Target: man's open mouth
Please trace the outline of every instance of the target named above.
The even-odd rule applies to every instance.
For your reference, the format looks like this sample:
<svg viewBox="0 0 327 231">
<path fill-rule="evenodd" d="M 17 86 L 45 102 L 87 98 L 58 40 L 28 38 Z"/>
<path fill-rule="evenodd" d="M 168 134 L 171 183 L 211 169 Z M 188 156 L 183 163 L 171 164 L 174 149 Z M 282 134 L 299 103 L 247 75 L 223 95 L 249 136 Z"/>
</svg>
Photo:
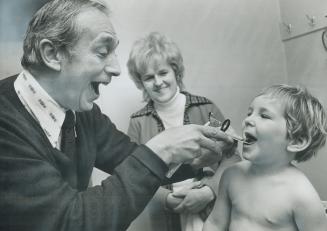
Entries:
<svg viewBox="0 0 327 231">
<path fill-rule="evenodd" d="M 99 85 L 102 83 L 98 82 L 91 82 L 91 85 L 94 91 L 98 96 L 99 94 Z"/>
</svg>

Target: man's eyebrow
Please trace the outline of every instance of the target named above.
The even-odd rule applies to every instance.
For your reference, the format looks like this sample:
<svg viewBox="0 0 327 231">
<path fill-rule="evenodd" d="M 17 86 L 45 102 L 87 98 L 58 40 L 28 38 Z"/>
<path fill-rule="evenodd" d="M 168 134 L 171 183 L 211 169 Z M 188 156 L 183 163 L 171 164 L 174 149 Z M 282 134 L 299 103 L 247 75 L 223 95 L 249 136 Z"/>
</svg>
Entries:
<svg viewBox="0 0 327 231">
<path fill-rule="evenodd" d="M 113 48 L 116 48 L 118 46 L 119 42 L 118 38 L 114 35 L 112 37 L 112 34 L 103 34 L 102 36 L 101 34 L 96 43 L 106 43 L 111 44 L 109 45 Z"/>
</svg>

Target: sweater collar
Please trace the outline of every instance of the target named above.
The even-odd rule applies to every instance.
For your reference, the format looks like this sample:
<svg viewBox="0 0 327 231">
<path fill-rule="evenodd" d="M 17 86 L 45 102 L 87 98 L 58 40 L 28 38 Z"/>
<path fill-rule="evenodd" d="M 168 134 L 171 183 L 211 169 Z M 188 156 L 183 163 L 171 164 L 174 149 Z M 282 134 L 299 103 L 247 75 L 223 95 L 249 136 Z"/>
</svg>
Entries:
<svg viewBox="0 0 327 231">
<path fill-rule="evenodd" d="M 211 104 L 212 102 L 206 98 L 205 97 L 193 95 L 189 93 L 186 91 L 182 91 L 180 92 L 186 96 L 186 98 L 185 111 L 189 109 L 190 107 L 198 105 Z M 143 108 L 139 111 L 135 113 L 131 116 L 133 118 L 151 114 L 157 114 L 154 105 L 154 103 L 151 99 L 145 106 L 144 108 Z"/>
</svg>

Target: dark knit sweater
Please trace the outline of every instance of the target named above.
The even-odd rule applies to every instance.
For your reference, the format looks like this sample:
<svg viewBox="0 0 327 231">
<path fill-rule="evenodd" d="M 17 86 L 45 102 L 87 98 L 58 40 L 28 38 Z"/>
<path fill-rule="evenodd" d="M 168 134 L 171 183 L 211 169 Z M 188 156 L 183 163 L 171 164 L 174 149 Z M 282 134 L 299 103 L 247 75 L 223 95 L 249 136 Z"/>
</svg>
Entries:
<svg viewBox="0 0 327 231">
<path fill-rule="evenodd" d="M 49 231 L 67 230 L 71 231 L 116 230 L 125 230 L 133 219 L 141 212 L 158 188 L 167 170 L 167 166 L 149 149 L 145 145 L 138 146 L 130 141 L 128 136 L 117 130 L 114 124 L 100 110 L 96 104 L 91 111 L 76 113 L 77 152 L 76 163 L 62 152 L 52 147 L 42 129 L 21 103 L 13 87 L 16 76 L 0 81 L 0 230 Z M 102 182 L 101 186 L 87 188 L 93 166 L 113 175 Z M 78 171 L 72 171 L 74 164 Z"/>
</svg>

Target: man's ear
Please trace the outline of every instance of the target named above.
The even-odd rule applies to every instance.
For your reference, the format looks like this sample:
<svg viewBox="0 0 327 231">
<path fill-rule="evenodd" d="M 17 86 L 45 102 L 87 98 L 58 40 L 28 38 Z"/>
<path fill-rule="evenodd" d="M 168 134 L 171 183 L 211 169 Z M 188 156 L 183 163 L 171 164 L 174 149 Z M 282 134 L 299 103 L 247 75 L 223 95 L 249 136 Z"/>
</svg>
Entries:
<svg viewBox="0 0 327 231">
<path fill-rule="evenodd" d="M 61 54 L 51 41 L 47 39 L 42 39 L 40 42 L 40 48 L 39 46 L 41 56 L 44 63 L 50 68 L 56 71 L 60 71 L 61 69 L 61 62 L 62 56 Z"/>
<path fill-rule="evenodd" d="M 311 137 L 301 137 L 290 141 L 287 147 L 287 150 L 290 152 L 296 153 L 304 150 L 310 145 L 312 140 Z"/>
</svg>

